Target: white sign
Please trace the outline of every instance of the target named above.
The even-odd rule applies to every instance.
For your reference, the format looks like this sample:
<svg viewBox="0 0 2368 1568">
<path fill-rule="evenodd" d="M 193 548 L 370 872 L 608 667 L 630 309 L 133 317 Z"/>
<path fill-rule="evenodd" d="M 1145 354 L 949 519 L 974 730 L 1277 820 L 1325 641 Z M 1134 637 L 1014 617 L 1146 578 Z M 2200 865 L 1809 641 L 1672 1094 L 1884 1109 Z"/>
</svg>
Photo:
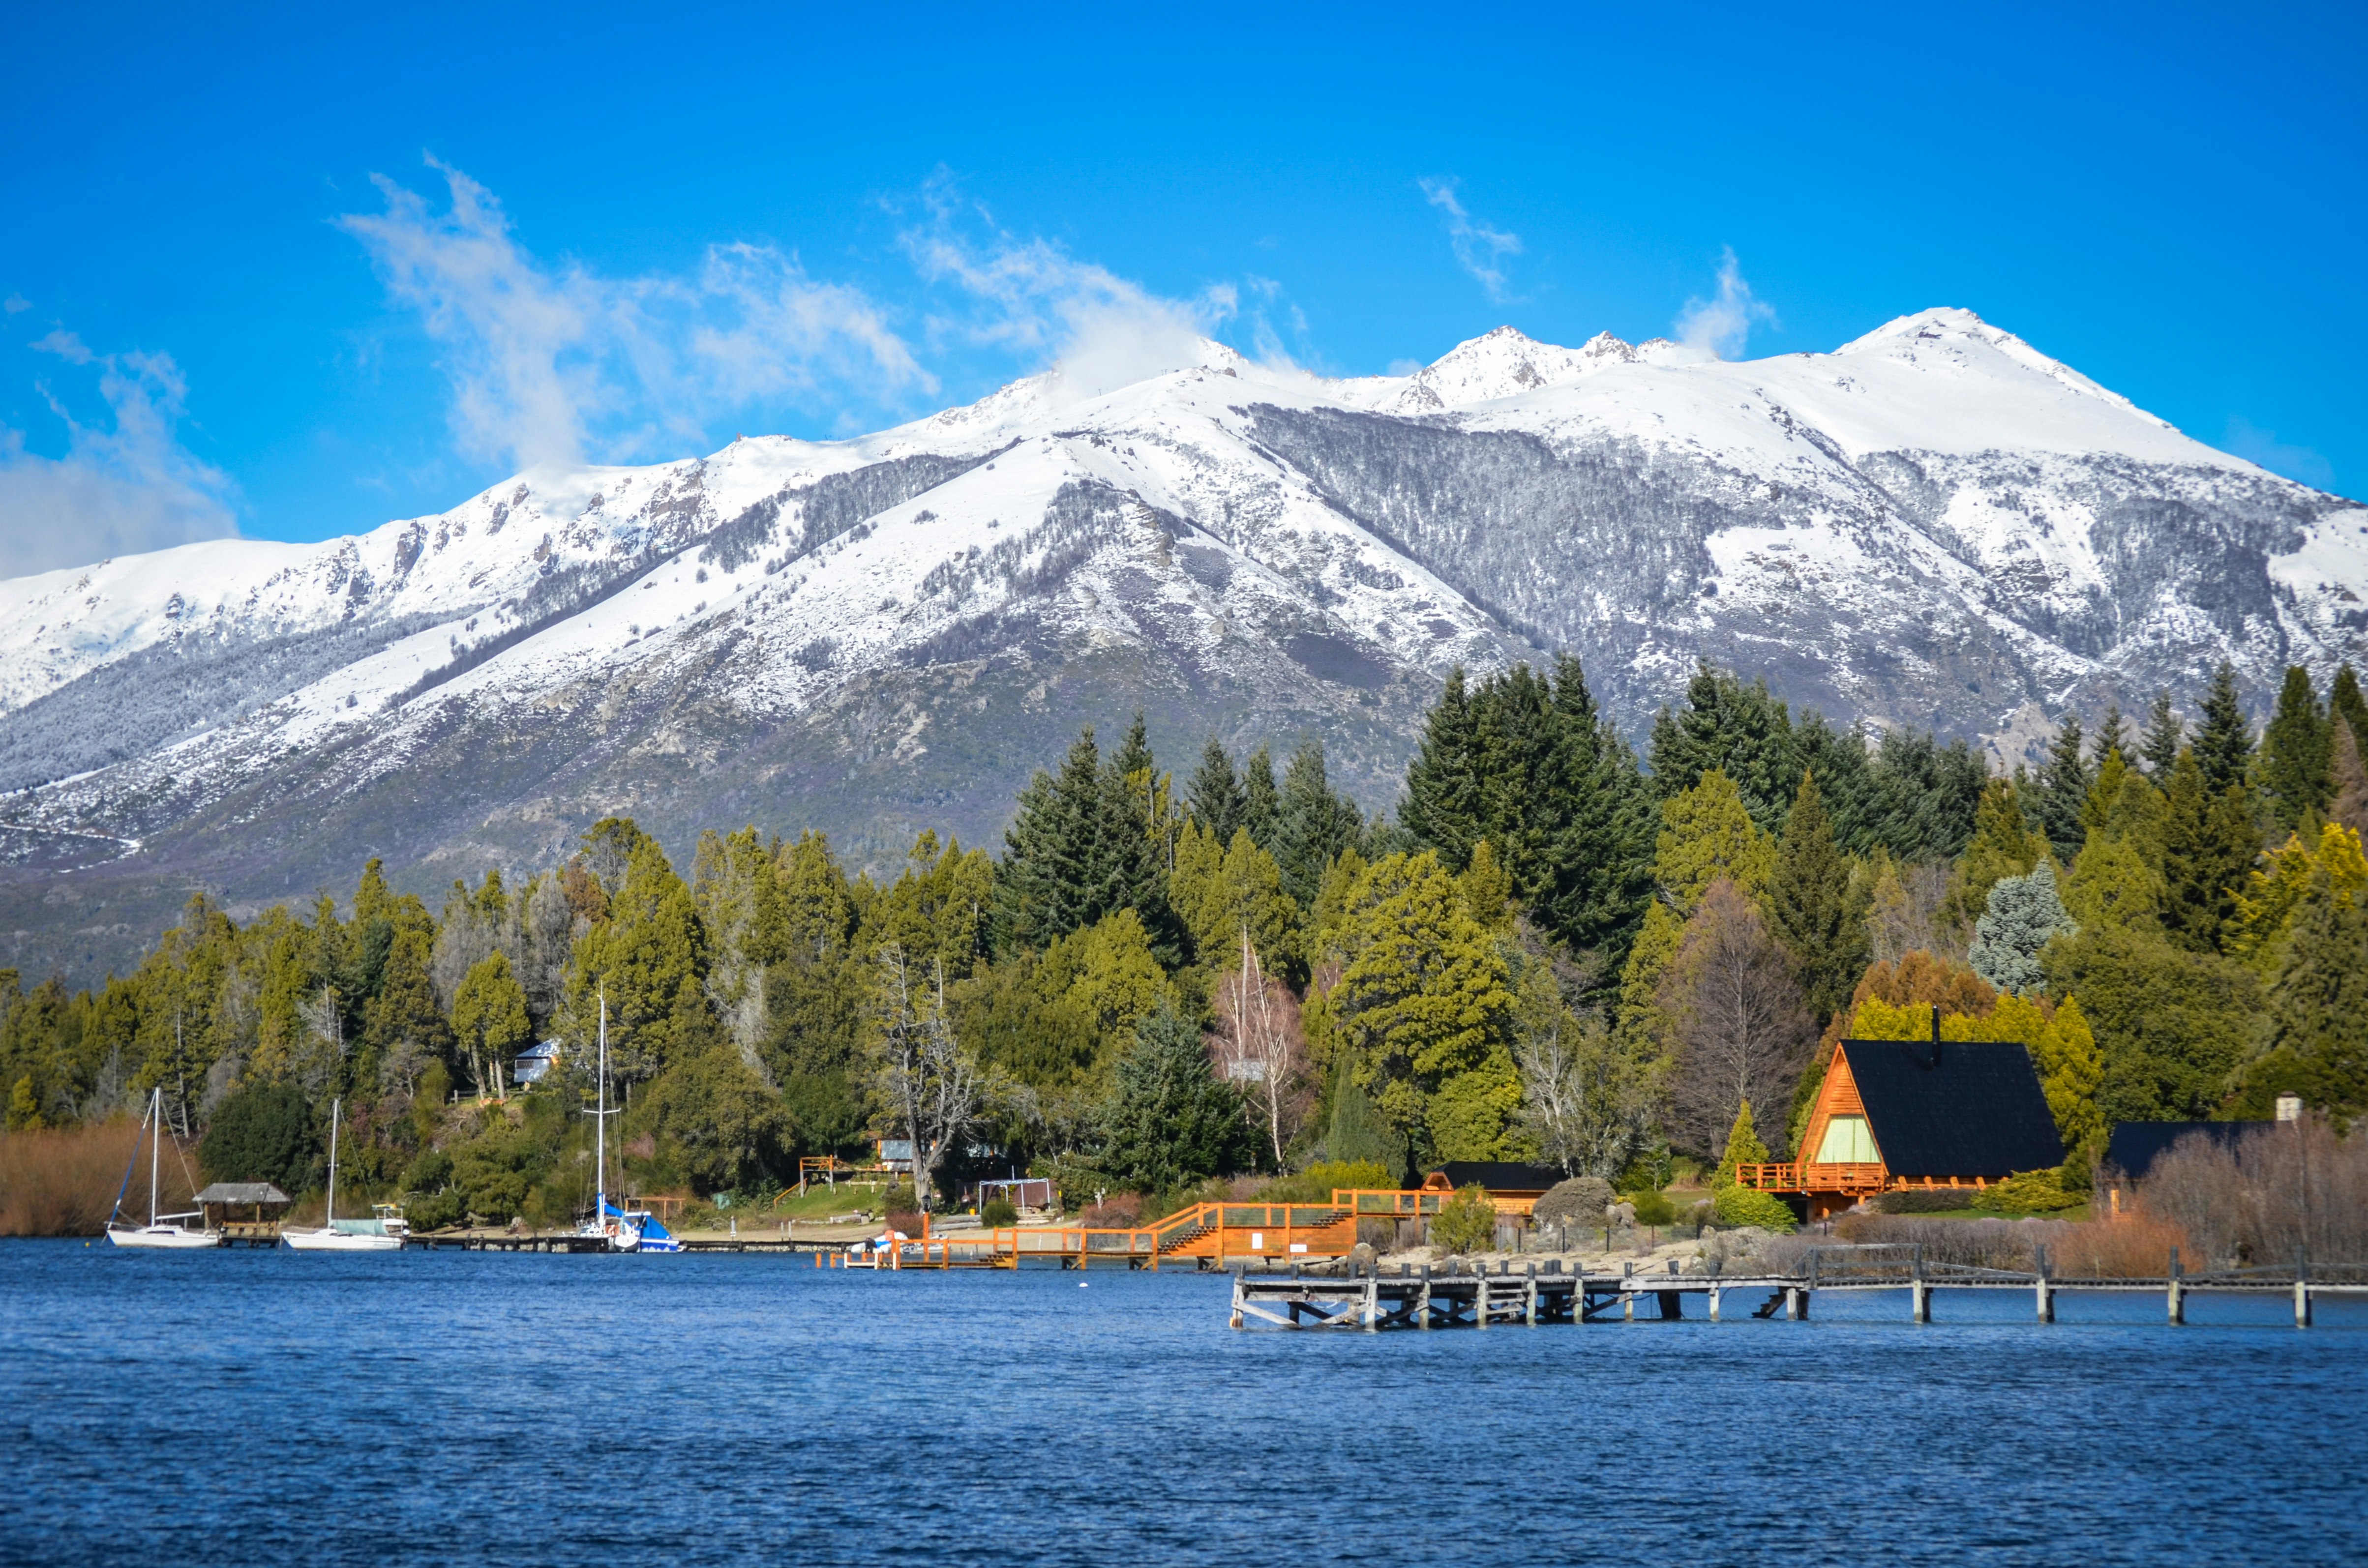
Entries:
<svg viewBox="0 0 2368 1568">
<path fill-rule="evenodd" d="M 1293 1254 L 1305 1254 L 1308 1250 L 1308 1244 L 1299 1244 L 1295 1243 L 1290 1244 L 1289 1251 Z"/>
<path fill-rule="evenodd" d="M 1263 1233 L 1258 1232 L 1253 1232 L 1250 1240 L 1250 1248 L 1255 1251 L 1263 1249 Z"/>
</svg>

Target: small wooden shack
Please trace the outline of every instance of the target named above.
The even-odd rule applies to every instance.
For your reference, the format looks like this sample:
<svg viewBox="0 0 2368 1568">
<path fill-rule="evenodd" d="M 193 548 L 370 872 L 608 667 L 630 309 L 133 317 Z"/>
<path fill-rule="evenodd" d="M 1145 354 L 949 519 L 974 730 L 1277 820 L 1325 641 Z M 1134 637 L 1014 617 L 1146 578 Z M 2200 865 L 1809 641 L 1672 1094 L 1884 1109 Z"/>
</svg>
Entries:
<svg viewBox="0 0 2368 1568">
<path fill-rule="evenodd" d="M 194 1199 L 202 1216 L 202 1228 L 235 1239 L 270 1239 L 277 1236 L 279 1220 L 293 1199 L 269 1182 L 217 1183 L 196 1193 Z"/>
<path fill-rule="evenodd" d="M 1425 1176 L 1421 1192 L 1450 1194 L 1474 1184 L 1486 1189 L 1501 1214 L 1528 1214 L 1543 1194 L 1562 1179 L 1562 1173 L 1553 1167 L 1513 1162 L 1448 1162 Z"/>
<path fill-rule="evenodd" d="M 2059 1165 L 2065 1156 L 2060 1139 L 2026 1047 L 2015 1042 L 1942 1041 L 1936 1037 L 1923 1041 L 1839 1041 L 1808 1118 L 1795 1161 L 1738 1165 L 1738 1183 L 1775 1194 L 1804 1198 L 1811 1219 L 1825 1217 L 1886 1190 L 1908 1187 L 1983 1187 L 2015 1173 Z"/>
</svg>

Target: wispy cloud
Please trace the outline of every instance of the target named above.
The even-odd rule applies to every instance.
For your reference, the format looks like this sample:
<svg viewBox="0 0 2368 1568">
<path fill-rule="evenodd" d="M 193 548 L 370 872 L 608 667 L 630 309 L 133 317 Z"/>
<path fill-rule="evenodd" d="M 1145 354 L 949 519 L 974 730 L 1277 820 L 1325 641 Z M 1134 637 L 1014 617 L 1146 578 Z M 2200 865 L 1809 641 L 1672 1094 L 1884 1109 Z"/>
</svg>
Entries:
<svg viewBox="0 0 2368 1568">
<path fill-rule="evenodd" d="M 691 275 L 607 278 L 577 264 L 546 264 L 519 244 L 496 198 L 466 174 L 429 158 L 449 189 L 449 206 L 438 212 L 423 196 L 384 176 L 373 176 L 386 210 L 337 220 L 368 250 L 396 302 L 417 312 L 452 386 L 451 425 L 464 451 L 523 465 L 632 457 L 701 437 L 707 421 L 761 400 L 848 398 L 882 404 L 908 392 L 935 392 L 938 384 L 891 325 L 887 312 L 856 287 L 811 278 L 794 255 L 751 244 L 712 245 Z"/>
<path fill-rule="evenodd" d="M 1097 264 L 1076 260 L 1053 241 L 1020 237 L 1000 227 L 984 206 L 962 199 L 950 177 L 940 174 L 922 192 L 923 220 L 901 233 L 900 243 L 924 281 L 951 287 L 961 296 L 961 309 L 931 317 L 932 334 L 1050 363 L 1058 369 L 1064 392 L 1070 397 L 1089 396 L 1202 360 L 1204 341 L 1240 311 L 1240 290 L 1229 281 L 1212 284 L 1189 300 L 1162 296 Z"/>
<path fill-rule="evenodd" d="M 2331 489 L 2336 480 L 2331 462 L 2313 448 L 2279 442 L 2274 432 L 2259 427 L 2241 416 L 2231 416 L 2220 445 L 2224 449 L 2272 472 L 2320 489 Z"/>
<path fill-rule="evenodd" d="M 1705 358 L 1732 359 L 1743 357 L 1753 323 L 1778 324 L 1774 309 L 1755 297 L 1748 283 L 1742 277 L 1736 256 L 1731 247 L 1725 249 L 1717 278 L 1718 289 L 1714 299 L 1691 298 L 1673 326 L 1679 341 Z"/>
<path fill-rule="evenodd" d="M 235 486 L 226 475 L 195 457 L 178 439 L 187 392 L 186 379 L 170 355 L 141 353 L 96 354 L 72 333 L 59 327 L 30 346 L 84 374 L 96 374 L 97 390 L 111 413 L 111 429 L 81 423 L 48 383 L 39 389 L 68 432 L 65 455 L 54 459 L 26 450 L 26 432 L 0 426 L 0 576 L 14 576 L 236 534 Z M 12 317 L 28 307 L 12 295 L 6 307 Z"/>
<path fill-rule="evenodd" d="M 1506 258 L 1521 254 L 1522 245 L 1518 234 L 1497 230 L 1474 219 L 1460 200 L 1457 179 L 1426 177 L 1418 182 L 1428 201 L 1443 214 L 1452 252 L 1461 267 L 1480 284 L 1492 301 L 1506 302 L 1512 299 Z"/>
</svg>

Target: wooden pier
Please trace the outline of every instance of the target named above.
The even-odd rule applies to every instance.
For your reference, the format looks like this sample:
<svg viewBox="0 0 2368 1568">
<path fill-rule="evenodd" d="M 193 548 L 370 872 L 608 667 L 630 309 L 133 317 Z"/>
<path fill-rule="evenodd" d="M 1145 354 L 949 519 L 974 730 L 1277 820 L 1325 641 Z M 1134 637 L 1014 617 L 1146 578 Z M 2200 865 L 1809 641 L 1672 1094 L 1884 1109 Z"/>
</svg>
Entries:
<svg viewBox="0 0 2368 1568">
<path fill-rule="evenodd" d="M 1708 1321 L 1721 1321 L 1730 1295 L 1741 1295 L 1755 1318 L 1806 1319 L 1819 1291 L 1907 1291 L 1912 1322 L 1930 1323 L 1934 1295 L 1942 1290 L 2029 1291 L 2037 1323 L 2055 1323 L 2056 1297 L 2066 1293 L 2161 1294 L 2169 1324 L 2184 1324 L 2188 1299 L 2200 1293 L 2292 1298 L 2296 1327 L 2310 1327 L 2320 1297 L 2368 1296 L 2368 1265 L 2317 1266 L 2301 1257 L 2292 1266 L 2190 1273 L 2173 1251 L 2160 1278 L 2072 1278 L 2051 1275 L 2044 1248 L 2029 1272 L 1926 1262 L 1918 1247 L 1813 1249 L 1801 1274 L 1682 1272 L 1673 1260 L 1662 1270 L 1588 1273 L 1556 1260 L 1495 1266 L 1367 1265 L 1234 1271 L 1230 1325 L 1239 1329 L 1256 1323 L 1283 1328 L 1421 1329 L 1604 1321 L 1616 1311 L 1622 1321 L 1635 1321 L 1641 1302 L 1657 1321 L 1684 1319 L 1686 1297 L 1700 1297 Z"/>
</svg>

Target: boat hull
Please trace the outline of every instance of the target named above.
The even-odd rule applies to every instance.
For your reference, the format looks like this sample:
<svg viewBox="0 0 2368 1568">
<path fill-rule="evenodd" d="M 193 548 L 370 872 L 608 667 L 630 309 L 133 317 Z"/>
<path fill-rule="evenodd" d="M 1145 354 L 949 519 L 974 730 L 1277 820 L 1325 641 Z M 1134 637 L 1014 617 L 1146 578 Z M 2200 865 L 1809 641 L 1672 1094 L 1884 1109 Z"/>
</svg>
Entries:
<svg viewBox="0 0 2368 1568">
<path fill-rule="evenodd" d="M 222 1244 L 218 1233 L 188 1231 L 177 1226 L 158 1224 L 133 1229 L 110 1229 L 106 1233 L 110 1243 L 116 1246 L 165 1249 L 213 1248 Z"/>
<path fill-rule="evenodd" d="M 344 1252 L 380 1252 L 398 1250 L 403 1246 L 403 1238 L 392 1235 L 346 1233 L 330 1231 L 284 1231 L 281 1239 L 292 1249 L 302 1251 Z"/>
</svg>

